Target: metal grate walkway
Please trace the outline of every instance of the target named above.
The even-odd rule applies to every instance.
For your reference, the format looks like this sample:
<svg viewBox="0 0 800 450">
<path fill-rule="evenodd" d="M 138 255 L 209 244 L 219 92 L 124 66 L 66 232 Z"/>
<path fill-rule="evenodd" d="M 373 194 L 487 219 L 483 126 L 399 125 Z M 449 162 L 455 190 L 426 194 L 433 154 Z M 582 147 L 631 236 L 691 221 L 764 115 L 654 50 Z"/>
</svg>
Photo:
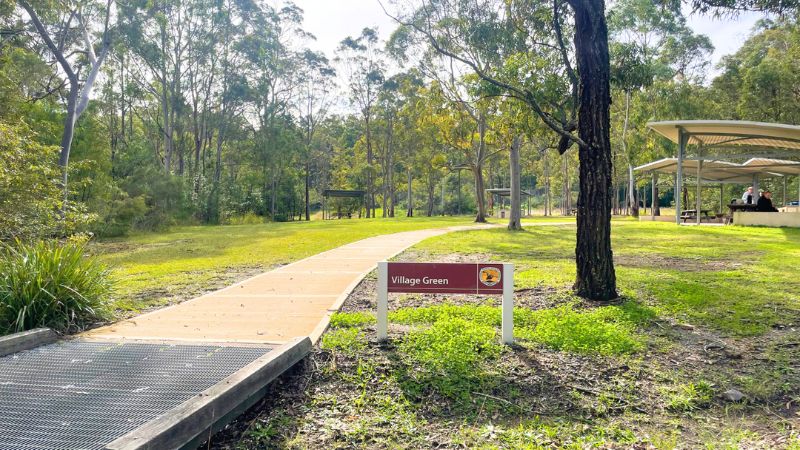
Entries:
<svg viewBox="0 0 800 450">
<path fill-rule="evenodd" d="M 0 450 L 56 450 L 101 449 L 107 444 L 186 401 L 269 352 L 269 347 L 239 347 L 208 345 L 169 345 L 134 343 L 107 343 L 76 340 L 58 343 L 0 358 Z"/>
</svg>

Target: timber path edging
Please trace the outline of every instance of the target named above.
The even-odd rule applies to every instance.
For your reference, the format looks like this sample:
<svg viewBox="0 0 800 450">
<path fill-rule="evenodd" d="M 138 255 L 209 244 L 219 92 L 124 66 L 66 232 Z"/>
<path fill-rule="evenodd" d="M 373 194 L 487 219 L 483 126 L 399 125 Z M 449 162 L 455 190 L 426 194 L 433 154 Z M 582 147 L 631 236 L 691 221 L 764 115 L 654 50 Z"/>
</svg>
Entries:
<svg viewBox="0 0 800 450">
<path fill-rule="evenodd" d="M 27 350 L 43 345 L 55 342 L 58 338 L 58 334 L 50 328 L 39 328 L 4 336 L 0 336 L 0 357 Z"/>
</svg>

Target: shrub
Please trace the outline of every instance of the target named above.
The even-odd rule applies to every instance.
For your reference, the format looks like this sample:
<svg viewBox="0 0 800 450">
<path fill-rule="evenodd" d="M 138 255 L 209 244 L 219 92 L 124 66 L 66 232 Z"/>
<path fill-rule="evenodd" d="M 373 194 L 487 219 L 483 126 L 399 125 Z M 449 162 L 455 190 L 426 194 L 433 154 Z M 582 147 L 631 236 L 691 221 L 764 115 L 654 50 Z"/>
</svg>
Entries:
<svg viewBox="0 0 800 450">
<path fill-rule="evenodd" d="M 65 243 L 53 241 L 42 241 L 32 244 L 18 243 L 14 246 L 3 244 L 0 248 L 0 332 L 5 333 L 17 332 L 39 327 L 49 327 L 62 332 L 81 330 L 91 323 L 108 316 L 107 301 L 111 288 L 107 269 L 93 258 L 84 257 L 84 241 L 73 240 Z"/>
<path fill-rule="evenodd" d="M 264 218 L 252 212 L 246 212 L 244 214 L 232 215 L 225 218 L 224 224 L 229 225 L 253 225 L 260 224 L 264 223 Z"/>
<path fill-rule="evenodd" d="M 35 140 L 32 132 L 23 124 L 14 126 L 0 123 L 0 240 L 10 240 L 16 238 L 30 238 L 55 234 L 59 226 L 57 214 L 61 206 L 63 194 L 59 187 L 58 180 L 61 175 L 57 163 L 58 152 L 57 148 L 40 145 Z"/>
<path fill-rule="evenodd" d="M 117 198 L 109 202 L 110 206 L 108 213 L 101 222 L 98 222 L 95 227 L 97 235 L 105 237 L 115 237 L 127 235 L 137 222 L 142 220 L 148 211 L 144 195 L 132 198 L 126 193 L 120 192 Z"/>
</svg>

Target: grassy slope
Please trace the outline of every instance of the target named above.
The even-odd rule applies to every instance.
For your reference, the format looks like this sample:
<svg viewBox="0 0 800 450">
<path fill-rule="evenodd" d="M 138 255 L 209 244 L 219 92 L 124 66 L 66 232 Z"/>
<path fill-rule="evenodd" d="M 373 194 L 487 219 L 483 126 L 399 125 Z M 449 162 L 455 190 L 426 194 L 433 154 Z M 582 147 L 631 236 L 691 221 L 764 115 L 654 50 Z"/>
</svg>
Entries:
<svg viewBox="0 0 800 450">
<path fill-rule="evenodd" d="M 113 268 L 117 286 L 116 308 L 135 311 L 177 300 L 185 300 L 203 291 L 224 286 L 244 277 L 370 236 L 411 230 L 467 224 L 471 223 L 470 217 L 433 217 L 435 218 L 346 220 L 276 223 L 251 225 L 178 227 L 164 233 L 138 235 L 126 238 L 101 241 L 93 245 L 91 252 L 100 255 L 100 260 Z"/>
<path fill-rule="evenodd" d="M 433 260 L 494 259 L 518 264 L 516 326 L 519 345 L 511 349 L 498 347 L 499 315 L 495 304 L 483 299 L 418 295 L 396 296 L 390 304 L 390 345 L 381 347 L 374 342 L 374 280 L 368 278 L 345 303 L 346 312 L 335 315 L 318 351 L 307 364 L 246 419 L 250 427 L 241 435 L 228 436 L 219 448 L 466 448 L 704 448 L 713 449 L 764 448 L 800 449 L 797 418 L 800 413 L 800 345 L 795 327 L 800 319 L 800 279 L 800 230 L 745 228 L 678 227 L 669 224 L 616 221 L 613 234 L 619 286 L 627 301 L 601 308 L 571 297 L 568 292 L 573 276 L 574 226 L 532 227 L 519 234 L 498 229 L 453 233 L 424 241 L 399 258 Z M 744 403 L 727 403 L 718 396 L 733 386 L 746 394 Z"/>
</svg>

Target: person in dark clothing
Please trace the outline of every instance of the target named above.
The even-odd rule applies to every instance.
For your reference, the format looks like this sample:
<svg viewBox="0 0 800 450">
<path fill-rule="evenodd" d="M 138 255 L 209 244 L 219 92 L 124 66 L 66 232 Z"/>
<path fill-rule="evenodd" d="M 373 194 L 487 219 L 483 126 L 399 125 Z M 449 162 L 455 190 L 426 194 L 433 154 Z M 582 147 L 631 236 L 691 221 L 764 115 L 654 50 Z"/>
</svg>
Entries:
<svg viewBox="0 0 800 450">
<path fill-rule="evenodd" d="M 761 212 L 778 212 L 778 209 L 775 208 L 772 203 L 771 198 L 772 195 L 770 191 L 765 191 L 762 196 L 758 199 L 756 211 Z"/>
</svg>

